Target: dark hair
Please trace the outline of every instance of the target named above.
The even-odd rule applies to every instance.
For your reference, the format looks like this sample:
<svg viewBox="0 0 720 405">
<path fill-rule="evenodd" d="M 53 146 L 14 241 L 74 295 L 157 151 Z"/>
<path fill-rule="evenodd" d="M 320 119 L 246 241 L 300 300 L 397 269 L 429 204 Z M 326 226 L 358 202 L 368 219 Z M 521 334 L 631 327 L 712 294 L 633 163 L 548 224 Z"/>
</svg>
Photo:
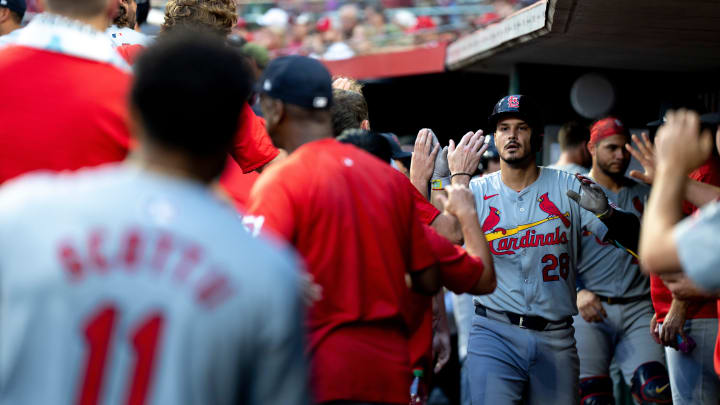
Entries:
<svg viewBox="0 0 720 405">
<path fill-rule="evenodd" d="M 590 136 L 590 132 L 587 126 L 585 126 L 573 121 L 567 123 L 562 126 L 558 133 L 558 141 L 562 150 L 579 146 L 584 142 L 589 142 Z"/>
<path fill-rule="evenodd" d="M 131 103 L 138 111 L 147 136 L 164 145 L 195 154 L 213 154 L 228 148 L 237 131 L 241 109 L 250 92 L 252 84 L 250 70 L 239 54 L 214 35 L 201 33 L 175 32 L 160 39 L 143 54 L 135 65 L 135 77 L 131 93 Z"/>
<path fill-rule="evenodd" d="M 387 163 L 390 163 L 392 156 L 392 152 L 390 144 L 384 137 L 373 132 L 359 129 L 348 129 L 341 134 L 337 139 L 339 142 L 344 143 L 351 144 L 377 157 Z"/>
<path fill-rule="evenodd" d="M 19 25 L 22 23 L 23 17 L 23 16 L 16 12 L 12 10 L 8 10 L 10 11 L 9 13 L 14 22 Z"/>
<path fill-rule="evenodd" d="M 83 1 L 73 0 L 46 0 L 46 7 L 50 12 L 73 17 L 92 17 L 100 15 L 106 11 L 108 4 L 108 0 L 87 0 Z"/>
<path fill-rule="evenodd" d="M 332 117 L 333 129 L 335 137 L 339 136 L 344 130 L 354 128 L 359 129 L 363 121 L 368 119 L 368 107 L 365 99 L 363 95 L 357 92 L 338 89 L 333 89 L 333 103 L 330 109 Z"/>
</svg>

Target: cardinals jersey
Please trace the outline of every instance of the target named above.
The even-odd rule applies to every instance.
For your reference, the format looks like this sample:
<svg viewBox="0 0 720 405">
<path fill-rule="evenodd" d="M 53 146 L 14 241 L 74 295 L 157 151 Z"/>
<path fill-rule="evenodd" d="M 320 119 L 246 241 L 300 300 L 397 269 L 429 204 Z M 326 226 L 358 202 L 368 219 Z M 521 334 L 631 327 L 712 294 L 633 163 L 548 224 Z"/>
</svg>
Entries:
<svg viewBox="0 0 720 405">
<path fill-rule="evenodd" d="M 215 199 L 203 185 L 150 173 L 124 165 L 111 165 L 70 174 L 27 176 L 8 183 L 0 192 L 0 404 L 300 404 L 308 403 L 296 261 L 288 252 L 245 233 L 233 209 Z"/>
<path fill-rule="evenodd" d="M 480 222 L 493 255 L 496 270 L 497 288 L 493 294 L 473 298 L 475 301 L 493 310 L 543 317 L 549 320 L 558 321 L 577 313 L 575 280 L 582 229 L 586 228 L 603 240 L 607 231 L 606 226 L 592 213 L 583 209 L 566 195 L 567 190 L 580 191 L 580 182 L 572 175 L 564 171 L 541 167 L 538 180 L 518 193 L 501 182 L 501 171 L 475 179 L 469 185 L 475 197 Z"/>
<path fill-rule="evenodd" d="M 583 229 L 582 248 L 582 257 L 578 266 L 578 286 L 607 297 L 636 297 L 650 294 L 649 278 L 640 272 L 638 260 L 627 251 L 608 244 L 587 229 Z M 631 213 L 641 218 L 650 190 L 648 186 L 628 179 L 628 185 L 622 188 L 617 194 L 601 186 L 607 197 L 619 206 L 623 211 Z"/>
<path fill-rule="evenodd" d="M 144 34 L 126 27 L 121 28 L 115 25 L 111 25 L 106 31 L 107 34 L 115 47 L 120 47 L 124 45 L 139 45 L 145 47 L 149 46 L 152 42 L 151 38 Z"/>
</svg>

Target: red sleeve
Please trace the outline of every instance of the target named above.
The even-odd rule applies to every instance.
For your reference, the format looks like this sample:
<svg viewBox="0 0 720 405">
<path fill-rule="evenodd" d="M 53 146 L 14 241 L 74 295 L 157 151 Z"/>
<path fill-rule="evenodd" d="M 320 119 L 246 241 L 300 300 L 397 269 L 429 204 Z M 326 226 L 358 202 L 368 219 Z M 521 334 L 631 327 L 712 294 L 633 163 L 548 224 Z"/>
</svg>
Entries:
<svg viewBox="0 0 720 405">
<path fill-rule="evenodd" d="M 278 149 L 274 147 L 267 132 L 264 119 L 255 115 L 248 103 L 245 103 L 240 116 L 240 122 L 238 130 L 233 146 L 231 150 L 231 154 L 244 173 L 249 173 L 263 166 L 273 160 L 279 153 Z"/>
<path fill-rule="evenodd" d="M 132 45 L 130 43 L 126 45 L 122 45 L 116 48 L 117 51 L 129 65 L 133 66 L 135 62 L 140 54 L 145 48 L 141 45 L 136 44 Z"/>
<path fill-rule="evenodd" d="M 283 176 L 279 175 L 279 170 L 272 170 L 267 173 L 264 172 L 259 178 L 253 187 L 250 193 L 250 204 L 248 210 L 248 214 L 258 217 L 264 217 L 262 228 L 263 231 L 269 231 L 287 242 L 291 243 L 295 232 L 295 209 L 290 191 L 283 182 Z M 274 167 L 270 169 L 278 169 Z"/>
<path fill-rule="evenodd" d="M 435 258 L 432 253 L 431 246 L 427 239 L 425 228 L 427 225 L 422 224 L 419 219 L 416 211 L 414 198 L 410 203 L 409 210 L 410 231 L 409 237 L 411 258 L 409 262 L 411 271 L 421 271 L 435 264 Z"/>
<path fill-rule="evenodd" d="M 477 284 L 482 275 L 484 266 L 483 262 L 479 259 L 471 256 L 462 248 L 453 244 L 446 239 L 429 226 L 424 226 L 427 235 L 427 239 L 430 244 L 437 263 L 440 268 L 443 285 L 452 291 L 458 294 L 465 293 Z"/>
<path fill-rule="evenodd" d="M 423 196 L 413 185 L 408 182 L 410 189 L 412 189 L 412 193 L 416 212 L 422 223 L 426 225 L 430 224 L 440 215 L 440 211 L 436 208 L 427 200 Z"/>
</svg>

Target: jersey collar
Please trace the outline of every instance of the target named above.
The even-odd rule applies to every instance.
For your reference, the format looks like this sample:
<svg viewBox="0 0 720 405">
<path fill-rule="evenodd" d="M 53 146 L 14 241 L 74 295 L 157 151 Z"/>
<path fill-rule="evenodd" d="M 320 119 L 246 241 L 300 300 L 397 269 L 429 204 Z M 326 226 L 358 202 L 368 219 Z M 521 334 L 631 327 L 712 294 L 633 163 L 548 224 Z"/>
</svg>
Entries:
<svg viewBox="0 0 720 405">
<path fill-rule="evenodd" d="M 104 32 L 99 31 L 88 25 L 72 19 L 49 13 L 43 13 L 35 17 L 14 40 L 14 44 L 68 55 L 109 64 L 129 73 L 130 67 L 115 50 L 112 42 Z"/>
</svg>

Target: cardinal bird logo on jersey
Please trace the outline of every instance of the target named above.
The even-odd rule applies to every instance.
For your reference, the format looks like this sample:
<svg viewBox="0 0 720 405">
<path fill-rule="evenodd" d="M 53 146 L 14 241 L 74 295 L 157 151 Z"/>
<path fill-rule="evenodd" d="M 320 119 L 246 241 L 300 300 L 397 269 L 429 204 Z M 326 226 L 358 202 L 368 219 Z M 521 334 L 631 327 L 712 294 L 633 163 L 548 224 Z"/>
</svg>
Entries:
<svg viewBox="0 0 720 405">
<path fill-rule="evenodd" d="M 565 226 L 569 228 L 571 224 L 570 221 L 557 207 L 549 198 L 547 192 L 538 198 L 538 200 L 540 209 L 551 216 L 555 216 L 559 217 Z"/>
<path fill-rule="evenodd" d="M 484 221 L 482 227 L 482 232 L 486 233 L 493 230 L 498 224 L 500 220 L 500 211 L 496 208 L 491 206 L 489 209 L 490 213 Z M 505 231 L 498 227 L 498 231 Z"/>
<path fill-rule="evenodd" d="M 635 209 L 638 212 L 642 215 L 644 211 L 644 205 L 643 203 L 638 196 L 637 196 L 633 198 L 632 202 Z"/>
</svg>

